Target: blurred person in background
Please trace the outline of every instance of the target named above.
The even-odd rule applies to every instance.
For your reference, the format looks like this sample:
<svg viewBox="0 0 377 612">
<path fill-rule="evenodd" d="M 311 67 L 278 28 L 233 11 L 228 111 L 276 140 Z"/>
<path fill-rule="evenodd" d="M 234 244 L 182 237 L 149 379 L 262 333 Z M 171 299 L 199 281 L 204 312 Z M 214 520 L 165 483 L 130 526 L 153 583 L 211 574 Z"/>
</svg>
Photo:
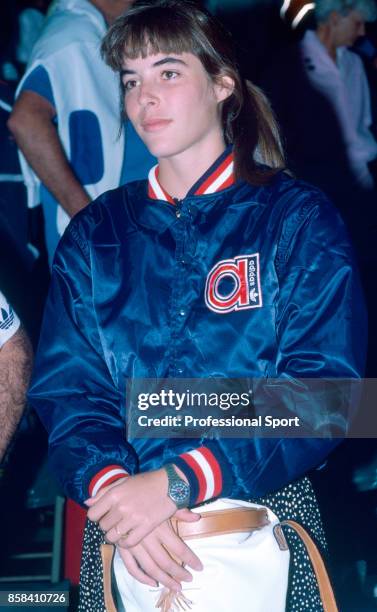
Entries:
<svg viewBox="0 0 377 612">
<path fill-rule="evenodd" d="M 20 7 L 20 12 L 18 16 L 18 28 L 19 30 L 18 41 L 16 49 L 16 57 L 18 62 L 22 65 L 26 66 L 30 58 L 33 47 L 37 40 L 41 32 L 45 18 L 45 14 L 51 1 L 52 0 L 24 0 L 21 2 L 18 3 L 25 5 Z"/>
<path fill-rule="evenodd" d="M 116 187 L 127 180 L 144 177 L 151 164 L 151 157 L 130 126 L 126 136 L 119 134 L 120 116 L 117 100 L 118 84 L 114 75 L 101 59 L 99 52 L 100 42 L 109 24 L 130 6 L 132 0 L 56 0 L 51 7 L 41 35 L 33 49 L 25 75 L 18 89 L 18 97 L 8 124 L 22 152 L 22 169 L 28 192 L 28 205 L 35 208 L 41 201 L 43 207 L 47 250 L 51 261 L 58 241 L 72 216 L 104 191 Z"/>
<path fill-rule="evenodd" d="M 316 3 L 310 3 L 311 10 L 305 11 L 309 3 L 302 0 L 289 4 L 285 3 L 285 17 L 294 29 L 307 27 L 302 39 L 279 50 L 263 75 L 262 84 L 271 101 L 281 127 L 287 151 L 288 165 L 295 175 L 316 185 L 328 194 L 341 212 L 351 233 L 361 261 L 376 260 L 375 237 L 376 217 L 374 167 L 377 151 L 377 143 L 373 134 L 370 92 L 362 60 L 348 49 L 364 31 L 365 20 L 374 20 L 377 14 L 374 0 L 320 0 Z"/>
<path fill-rule="evenodd" d="M 44 14 L 52 0 L 16 0 L 8 1 L 2 2 L 0 8 L 0 77 L 15 86 L 22 75 L 33 45 L 39 35 L 44 18 Z"/>
<path fill-rule="evenodd" d="M 358 38 L 365 35 L 365 21 L 375 21 L 377 14 L 377 8 L 374 0 L 317 0 L 315 4 L 315 17 L 318 25 L 315 31 L 307 30 L 300 44 L 302 55 L 308 78 L 314 89 L 320 93 L 331 103 L 343 137 L 351 170 L 356 184 L 367 190 L 372 190 L 375 185 L 369 165 L 377 160 L 377 143 L 371 131 L 372 119 L 369 87 L 363 64 L 359 57 L 347 49 L 355 44 Z"/>
<path fill-rule="evenodd" d="M 16 2 L 1 2 L 0 7 L 0 79 L 3 79 L 13 84 L 16 82 L 19 77 L 17 69 L 15 65 L 15 51 L 17 42 L 18 32 L 17 7 Z"/>
</svg>

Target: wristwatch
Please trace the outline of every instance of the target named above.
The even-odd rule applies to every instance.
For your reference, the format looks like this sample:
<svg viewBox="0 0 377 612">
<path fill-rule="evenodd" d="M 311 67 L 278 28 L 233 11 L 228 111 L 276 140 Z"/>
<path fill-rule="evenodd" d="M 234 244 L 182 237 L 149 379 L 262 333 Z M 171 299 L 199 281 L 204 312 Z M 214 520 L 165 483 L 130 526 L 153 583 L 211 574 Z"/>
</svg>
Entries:
<svg viewBox="0 0 377 612">
<path fill-rule="evenodd" d="M 163 466 L 167 474 L 168 478 L 168 489 L 167 494 L 177 506 L 177 509 L 181 509 L 187 507 L 189 503 L 190 497 L 190 485 L 185 482 L 177 473 L 173 464 L 167 464 Z"/>
</svg>

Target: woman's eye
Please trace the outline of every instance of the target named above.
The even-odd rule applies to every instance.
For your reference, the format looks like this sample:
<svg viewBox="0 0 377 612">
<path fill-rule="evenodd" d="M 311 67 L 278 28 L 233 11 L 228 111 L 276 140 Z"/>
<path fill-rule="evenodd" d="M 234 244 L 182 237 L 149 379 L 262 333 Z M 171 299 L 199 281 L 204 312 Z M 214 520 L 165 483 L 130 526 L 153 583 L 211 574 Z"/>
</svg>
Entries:
<svg viewBox="0 0 377 612">
<path fill-rule="evenodd" d="M 128 80 L 128 81 L 124 83 L 124 89 L 126 92 L 129 91 L 135 87 L 137 82 L 135 81 L 137 80 Z"/>
<path fill-rule="evenodd" d="M 170 80 L 175 78 L 178 76 L 178 72 L 170 70 L 165 70 L 162 74 L 163 78 L 167 80 Z"/>
</svg>

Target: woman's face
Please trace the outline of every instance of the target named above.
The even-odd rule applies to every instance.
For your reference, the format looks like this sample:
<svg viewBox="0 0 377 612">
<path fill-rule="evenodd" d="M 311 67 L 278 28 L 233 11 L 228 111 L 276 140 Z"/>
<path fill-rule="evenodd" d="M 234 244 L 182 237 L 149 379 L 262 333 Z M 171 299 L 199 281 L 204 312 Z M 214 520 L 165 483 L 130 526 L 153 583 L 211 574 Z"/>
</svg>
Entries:
<svg viewBox="0 0 377 612">
<path fill-rule="evenodd" d="M 125 91 L 124 104 L 126 113 L 140 136 L 152 154 L 159 158 L 171 158 L 190 151 L 190 160 L 193 155 L 215 147 L 219 140 L 223 143 L 222 129 L 220 120 L 219 103 L 232 92 L 226 77 L 217 85 L 211 81 L 199 59 L 191 53 L 169 54 L 159 53 L 133 59 L 125 59 L 123 66 L 122 77 Z"/>
</svg>

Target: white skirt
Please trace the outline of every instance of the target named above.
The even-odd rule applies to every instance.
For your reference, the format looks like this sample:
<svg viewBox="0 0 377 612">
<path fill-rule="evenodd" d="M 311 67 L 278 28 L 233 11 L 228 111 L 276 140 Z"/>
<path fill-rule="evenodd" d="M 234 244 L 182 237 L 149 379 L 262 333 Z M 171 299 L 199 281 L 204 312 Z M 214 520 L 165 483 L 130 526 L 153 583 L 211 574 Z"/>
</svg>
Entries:
<svg viewBox="0 0 377 612">
<path fill-rule="evenodd" d="M 182 582 L 182 593 L 191 603 L 189 610 L 196 612 L 284 612 L 287 592 L 290 554 L 288 550 L 282 550 L 274 534 L 274 527 L 280 522 L 275 514 L 267 508 L 270 523 L 261 529 L 248 533 L 233 533 L 186 540 L 189 547 L 195 552 L 205 568 L 200 572 L 189 569 L 193 576 L 193 581 L 189 583 Z M 114 571 L 118 593 L 118 600 L 127 612 L 156 612 L 156 605 L 164 588 L 150 587 L 139 582 L 128 573 L 117 550 L 114 557 Z M 202 514 L 209 511 L 242 507 L 259 508 L 263 506 L 238 500 L 220 499 L 193 510 Z"/>
</svg>

